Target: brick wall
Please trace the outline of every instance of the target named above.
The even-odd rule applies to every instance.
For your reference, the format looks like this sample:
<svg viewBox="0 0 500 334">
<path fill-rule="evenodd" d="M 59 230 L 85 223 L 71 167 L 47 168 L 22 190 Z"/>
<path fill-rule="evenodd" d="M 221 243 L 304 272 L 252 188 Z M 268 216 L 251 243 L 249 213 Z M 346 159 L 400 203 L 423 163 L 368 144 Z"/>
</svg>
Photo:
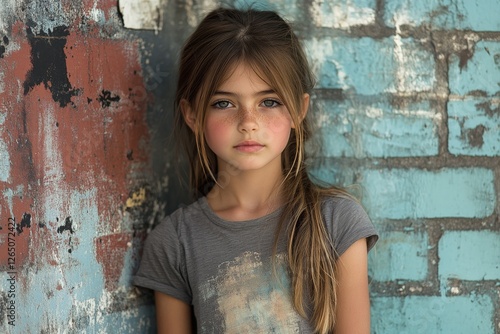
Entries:
<svg viewBox="0 0 500 334">
<path fill-rule="evenodd" d="M 362 188 L 362 201 L 381 233 L 381 240 L 370 256 L 372 333 L 500 333 L 500 221 L 499 217 L 500 169 L 500 21 L 496 13 L 500 13 L 500 2 L 472 0 L 460 1 L 359 0 L 314 2 L 310 5 L 298 4 L 296 12 L 290 2 L 282 2 L 281 7 L 296 24 L 306 46 L 319 80 L 314 103 L 314 111 L 320 135 L 325 142 L 313 172 L 318 177 L 346 185 L 357 184 Z"/>
</svg>

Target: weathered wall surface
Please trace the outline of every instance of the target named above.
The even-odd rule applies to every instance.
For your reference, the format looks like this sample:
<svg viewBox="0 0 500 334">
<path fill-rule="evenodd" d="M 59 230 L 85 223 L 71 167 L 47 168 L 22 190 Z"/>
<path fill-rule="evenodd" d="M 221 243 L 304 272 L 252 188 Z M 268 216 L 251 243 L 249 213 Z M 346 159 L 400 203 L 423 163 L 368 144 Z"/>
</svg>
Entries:
<svg viewBox="0 0 500 334">
<path fill-rule="evenodd" d="M 0 1 L 0 332 L 24 333 L 55 332 L 154 332 L 154 312 L 148 296 L 139 293 L 129 285 L 145 234 L 158 219 L 183 203 L 171 168 L 171 147 L 167 145 L 177 53 L 181 42 L 216 1 L 162 1 L 157 23 L 151 24 L 152 9 L 140 13 L 121 2 L 122 17 L 114 0 Z M 344 185 L 359 184 L 363 187 L 362 201 L 381 234 L 381 241 L 370 255 L 372 333 L 500 333 L 500 27 L 500 3 L 495 0 L 438 0 L 434 1 L 384 0 L 336 0 L 324 1 L 278 0 L 253 2 L 255 7 L 275 8 L 290 20 L 304 43 L 318 79 L 312 113 L 324 144 L 312 172 L 318 177 Z M 125 29 L 123 26 L 157 28 L 158 33 Z M 15 327 L 8 323 L 10 314 L 15 314 Z"/>
<path fill-rule="evenodd" d="M 16 1 L 2 0 L 0 6 L 0 296 L 0 333 L 113 332 L 146 332 L 153 324 L 153 310 L 146 296 L 138 294 L 130 285 L 130 276 L 136 265 L 138 252 L 147 229 L 153 223 L 156 214 L 163 214 L 164 201 L 153 199 L 165 189 L 165 178 L 155 176 L 156 159 L 151 157 L 152 147 L 163 147 L 164 143 L 154 144 L 158 137 L 149 124 L 155 112 L 154 94 L 159 82 L 167 82 L 159 67 L 152 71 L 147 63 L 152 57 L 151 41 L 160 40 L 153 32 L 140 35 L 123 28 L 116 1 Z"/>
<path fill-rule="evenodd" d="M 317 122 L 326 144 L 321 152 L 322 160 L 315 170 L 316 176 L 346 184 L 358 183 L 364 188 L 363 203 L 381 233 L 381 241 L 370 255 L 372 333 L 500 333 L 500 56 L 500 6 L 499 1 L 459 0 L 419 1 L 396 0 L 314 1 L 306 7 L 306 18 L 292 11 L 291 18 L 299 18 L 299 30 L 308 48 L 320 80 L 314 104 Z"/>
</svg>

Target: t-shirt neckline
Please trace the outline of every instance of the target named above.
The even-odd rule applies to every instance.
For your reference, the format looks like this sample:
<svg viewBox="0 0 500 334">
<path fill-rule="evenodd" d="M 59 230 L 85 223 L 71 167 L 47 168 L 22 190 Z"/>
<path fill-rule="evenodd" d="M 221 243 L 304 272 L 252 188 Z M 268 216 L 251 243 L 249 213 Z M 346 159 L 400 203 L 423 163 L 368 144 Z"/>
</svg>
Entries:
<svg viewBox="0 0 500 334">
<path fill-rule="evenodd" d="M 283 210 L 283 206 L 263 216 L 256 218 L 247 220 L 237 221 L 232 221 L 224 219 L 215 213 L 212 209 L 208 203 L 206 196 L 198 198 L 198 203 L 200 207 L 205 214 L 213 223 L 227 227 L 235 229 L 240 229 L 252 227 L 256 226 L 260 226 L 264 223 L 274 220 L 280 215 Z"/>
</svg>

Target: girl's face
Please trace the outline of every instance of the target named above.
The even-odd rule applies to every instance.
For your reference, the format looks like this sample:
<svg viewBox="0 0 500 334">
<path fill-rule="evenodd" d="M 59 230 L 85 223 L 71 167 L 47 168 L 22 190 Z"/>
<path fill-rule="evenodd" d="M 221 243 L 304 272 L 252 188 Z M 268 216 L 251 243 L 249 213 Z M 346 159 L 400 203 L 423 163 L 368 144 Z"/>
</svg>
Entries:
<svg viewBox="0 0 500 334">
<path fill-rule="evenodd" d="M 289 112 L 274 90 L 258 76 L 251 67 L 243 63 L 239 63 L 229 77 L 217 90 L 210 100 L 206 115 L 204 132 L 206 141 L 211 150 L 217 155 L 219 171 L 227 167 L 235 168 L 242 171 L 269 168 L 281 168 L 281 155 L 288 142 L 293 123 Z"/>
</svg>

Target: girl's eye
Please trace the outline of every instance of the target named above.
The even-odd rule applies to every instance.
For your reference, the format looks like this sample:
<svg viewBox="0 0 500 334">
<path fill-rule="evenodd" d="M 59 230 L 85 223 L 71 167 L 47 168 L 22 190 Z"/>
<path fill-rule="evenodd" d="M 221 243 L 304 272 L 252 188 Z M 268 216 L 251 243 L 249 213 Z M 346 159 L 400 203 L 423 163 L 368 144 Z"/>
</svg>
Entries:
<svg viewBox="0 0 500 334">
<path fill-rule="evenodd" d="M 277 107 L 277 106 L 281 105 L 281 103 L 275 100 L 269 99 L 265 100 L 262 103 L 263 106 L 269 108 Z"/>
<path fill-rule="evenodd" d="M 229 101 L 223 100 L 219 101 L 217 101 L 211 105 L 214 107 L 220 109 L 225 109 L 231 107 L 232 105 Z"/>
</svg>

